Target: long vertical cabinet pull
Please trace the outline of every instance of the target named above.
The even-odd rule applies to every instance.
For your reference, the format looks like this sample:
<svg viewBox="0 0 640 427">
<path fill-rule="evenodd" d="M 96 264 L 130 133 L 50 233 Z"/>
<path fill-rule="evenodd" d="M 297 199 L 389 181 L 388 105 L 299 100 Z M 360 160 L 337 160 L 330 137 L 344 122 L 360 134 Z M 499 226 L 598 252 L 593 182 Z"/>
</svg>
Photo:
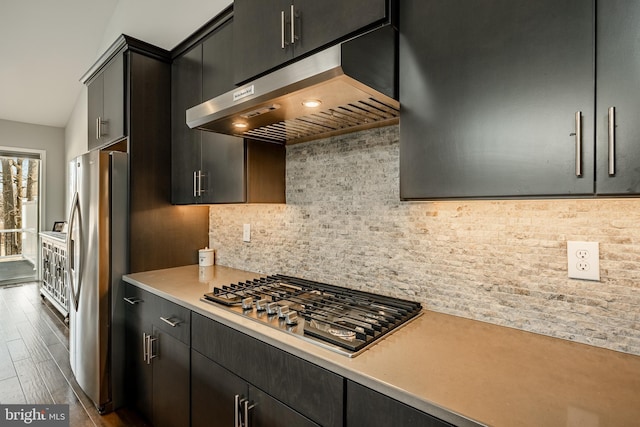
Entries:
<svg viewBox="0 0 640 427">
<path fill-rule="evenodd" d="M 143 359 L 148 365 L 152 364 L 150 360 L 158 356 L 153 354 L 153 342 L 157 341 L 157 338 L 152 337 L 152 335 L 149 335 L 143 332 Z"/>
<path fill-rule="evenodd" d="M 193 172 L 193 197 L 197 197 L 201 196 L 204 191 L 202 188 L 202 177 L 203 175 L 201 170 L 198 170 Z"/>
<path fill-rule="evenodd" d="M 144 331 L 143 333 L 143 343 L 142 341 L 143 349 L 143 361 L 147 363 L 148 365 L 148 337 L 146 333 Z"/>
<path fill-rule="evenodd" d="M 101 119 L 102 118 L 98 117 L 96 119 L 96 140 L 99 140 L 101 135 L 100 125 L 101 123 Z"/>
<path fill-rule="evenodd" d="M 285 10 L 281 11 L 281 49 L 285 49 L 286 44 L 285 41 Z"/>
<path fill-rule="evenodd" d="M 248 427 L 250 426 L 249 419 L 249 411 L 255 407 L 256 406 L 247 399 L 242 402 L 243 407 L 244 421 L 244 426 L 242 427 Z"/>
<path fill-rule="evenodd" d="M 234 399 L 234 426 L 232 427 L 240 427 L 240 402 L 241 396 L 235 394 Z"/>
<path fill-rule="evenodd" d="M 582 177 L 582 148 L 581 117 L 581 111 L 575 112 L 575 173 L 577 177 Z"/>
<path fill-rule="evenodd" d="M 193 174 L 193 194 L 194 198 L 198 196 L 197 179 L 197 171 L 194 171 Z"/>
<path fill-rule="evenodd" d="M 608 174 L 611 176 L 615 175 L 615 107 L 611 106 L 608 110 Z"/>
<path fill-rule="evenodd" d="M 295 40 L 297 39 L 295 35 L 295 7 L 292 3 L 290 10 L 291 16 L 291 27 L 290 25 L 291 33 L 291 44 L 295 44 Z"/>
</svg>

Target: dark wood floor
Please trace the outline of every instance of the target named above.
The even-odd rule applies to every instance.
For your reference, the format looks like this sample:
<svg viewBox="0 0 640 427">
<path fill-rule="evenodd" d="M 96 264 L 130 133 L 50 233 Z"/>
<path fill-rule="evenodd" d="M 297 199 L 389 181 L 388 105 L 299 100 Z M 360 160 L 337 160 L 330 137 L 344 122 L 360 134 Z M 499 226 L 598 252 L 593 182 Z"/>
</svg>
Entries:
<svg viewBox="0 0 640 427">
<path fill-rule="evenodd" d="M 121 410 L 103 416 L 99 415 L 92 402 L 82 391 L 73 377 L 69 363 L 68 329 L 59 313 L 39 296 L 37 283 L 32 282 L 19 285 L 0 286 L 0 404 L 69 404 L 70 427 L 83 426 L 141 426 L 145 425 L 135 414 L 127 410 Z"/>
</svg>

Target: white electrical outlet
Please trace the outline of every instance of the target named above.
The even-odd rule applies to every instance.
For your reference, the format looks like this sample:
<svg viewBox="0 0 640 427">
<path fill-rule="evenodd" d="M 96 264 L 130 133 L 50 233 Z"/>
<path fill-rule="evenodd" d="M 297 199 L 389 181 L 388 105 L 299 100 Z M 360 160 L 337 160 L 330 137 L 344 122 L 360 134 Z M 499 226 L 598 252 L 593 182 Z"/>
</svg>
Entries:
<svg viewBox="0 0 640 427">
<path fill-rule="evenodd" d="M 567 251 L 568 273 L 568 277 L 571 278 L 598 281 L 600 280 L 599 257 L 599 242 L 593 242 L 567 241 Z"/>
<path fill-rule="evenodd" d="M 251 229 L 250 224 L 244 224 L 243 227 L 243 241 L 246 242 L 250 242 L 251 240 Z"/>
</svg>

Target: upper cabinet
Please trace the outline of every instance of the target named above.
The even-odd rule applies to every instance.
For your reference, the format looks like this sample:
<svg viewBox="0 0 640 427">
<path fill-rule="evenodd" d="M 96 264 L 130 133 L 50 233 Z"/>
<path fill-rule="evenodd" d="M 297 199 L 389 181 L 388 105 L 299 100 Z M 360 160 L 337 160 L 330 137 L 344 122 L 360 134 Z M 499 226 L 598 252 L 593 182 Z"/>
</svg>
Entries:
<svg viewBox="0 0 640 427">
<path fill-rule="evenodd" d="M 358 31 L 388 19 L 387 0 L 281 0 L 265 2 L 258 2 L 250 0 L 234 0 L 234 34 L 233 45 L 234 83 L 240 84 L 297 57 L 341 40 Z"/>
<path fill-rule="evenodd" d="M 234 88 L 230 46 L 232 45 L 234 20 L 224 16 L 214 25 L 208 36 L 174 59 L 172 69 L 172 204 L 254 203 L 258 202 L 281 203 L 285 201 L 284 185 L 285 175 L 285 150 L 283 146 L 246 140 L 236 137 L 190 129 L 186 123 L 186 109 Z"/>
<path fill-rule="evenodd" d="M 208 209 L 197 207 L 185 209 L 171 204 L 171 100 L 171 59 L 170 52 L 122 34 L 85 74 L 82 81 L 88 85 L 89 99 L 89 149 L 100 149 L 126 151 L 128 155 L 128 219 L 129 229 L 128 248 L 129 272 L 147 271 L 197 263 L 199 249 L 208 244 Z M 96 139 L 98 128 L 91 125 L 101 120 L 102 141 Z"/>
<path fill-rule="evenodd" d="M 533 2 L 525 0 L 486 0 L 471 2 L 444 0 L 406 0 L 401 4 L 400 80 L 401 122 L 400 163 L 401 199 L 563 196 L 592 196 L 596 194 L 631 194 L 640 192 L 640 123 L 633 119 L 640 111 L 640 100 L 630 88 L 640 86 L 640 31 L 637 22 L 640 17 L 640 5 L 631 0 L 597 3 L 580 0 L 545 0 Z"/>
<path fill-rule="evenodd" d="M 640 122 L 638 118 L 640 112 L 640 44 L 640 2 L 633 0 L 609 0 L 597 2 L 597 29 L 596 54 L 597 62 L 596 73 L 597 77 L 596 88 L 596 151 L 597 155 L 596 172 L 596 191 L 598 195 L 623 195 L 640 193 Z"/>
<path fill-rule="evenodd" d="M 445 0 L 404 0 L 400 12 L 400 96 L 401 108 L 400 151 L 401 199 L 566 195 L 593 194 L 593 128 L 594 92 L 593 8 L 591 3 L 580 0 L 485 0 L 469 2 Z"/>
<path fill-rule="evenodd" d="M 92 150 L 109 144 L 125 136 L 124 103 L 125 105 L 124 78 L 125 72 L 124 55 L 121 51 L 88 83 L 88 149 Z"/>
</svg>

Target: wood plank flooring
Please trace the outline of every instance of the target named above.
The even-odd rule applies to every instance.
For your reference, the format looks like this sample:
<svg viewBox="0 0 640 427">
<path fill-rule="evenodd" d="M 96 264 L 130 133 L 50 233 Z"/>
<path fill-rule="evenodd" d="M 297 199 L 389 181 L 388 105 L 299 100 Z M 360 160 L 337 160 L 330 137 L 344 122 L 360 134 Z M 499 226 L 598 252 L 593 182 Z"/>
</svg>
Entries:
<svg viewBox="0 0 640 427">
<path fill-rule="evenodd" d="M 73 377 L 69 363 L 69 331 L 61 316 L 48 302 L 44 302 L 39 294 L 37 283 L 31 282 L 20 285 L 10 286 L 0 286 L 0 404 L 69 404 L 70 427 L 141 427 L 148 426 L 132 411 L 125 409 L 100 416 L 91 401 L 83 392 Z"/>
</svg>

